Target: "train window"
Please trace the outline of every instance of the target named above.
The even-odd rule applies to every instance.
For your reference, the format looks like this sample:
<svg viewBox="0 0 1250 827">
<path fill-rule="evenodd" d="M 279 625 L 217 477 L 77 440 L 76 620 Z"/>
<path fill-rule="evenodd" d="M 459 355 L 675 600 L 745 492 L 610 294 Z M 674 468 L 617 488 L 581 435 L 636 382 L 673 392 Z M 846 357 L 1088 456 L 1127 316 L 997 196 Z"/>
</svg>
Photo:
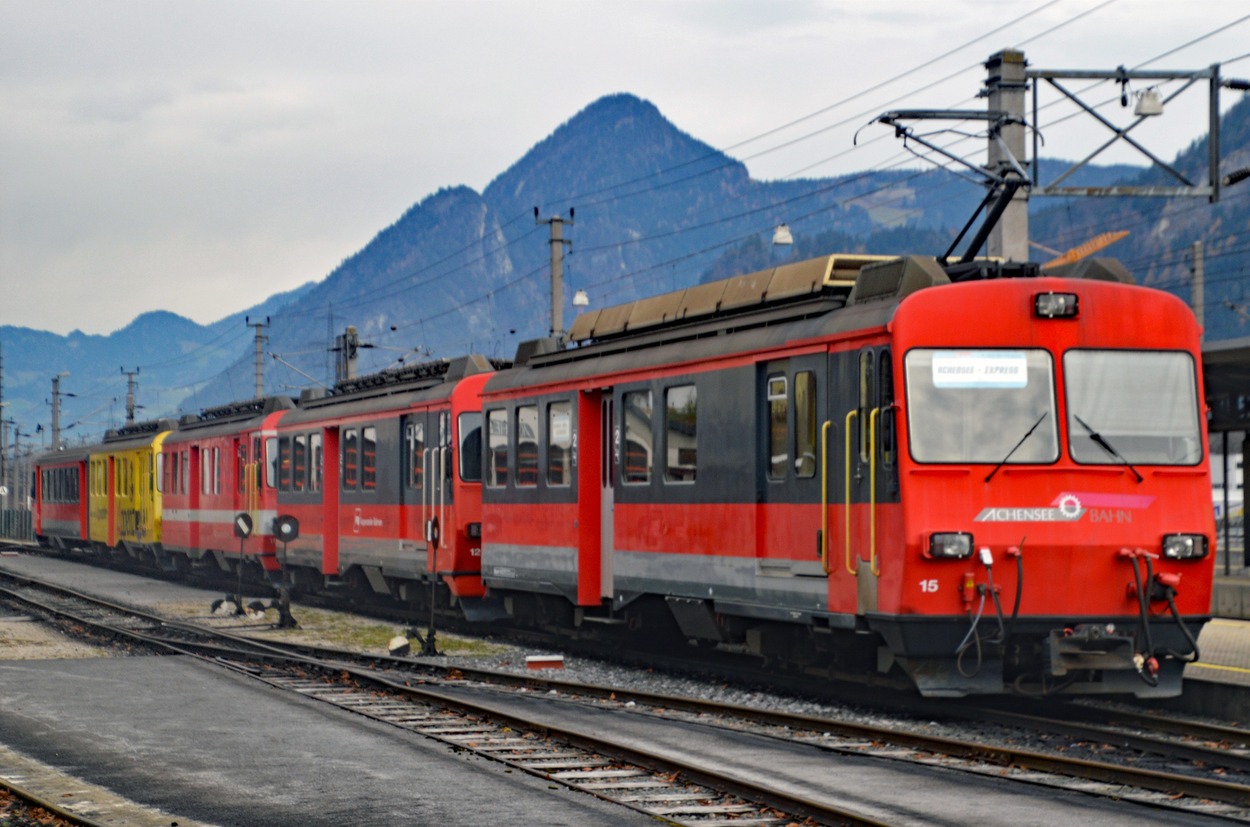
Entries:
<svg viewBox="0 0 1250 827">
<path fill-rule="evenodd" d="M 774 375 L 767 378 L 767 399 L 769 412 L 768 441 L 769 458 L 768 476 L 773 479 L 781 479 L 785 477 L 788 460 L 787 449 L 788 441 L 788 405 L 787 380 L 784 375 Z"/>
<path fill-rule="evenodd" d="M 221 454 L 219 446 L 212 449 L 212 494 L 220 494 L 221 464 Z"/>
<path fill-rule="evenodd" d="M 165 489 L 165 475 L 166 471 L 165 466 L 165 458 L 163 453 L 158 453 L 154 456 L 155 468 L 155 489 L 157 493 L 163 493 Z"/>
<path fill-rule="evenodd" d="M 309 468 L 308 491 L 320 491 L 322 487 L 324 463 L 322 436 L 319 432 L 309 435 L 308 449 L 309 453 Z"/>
<path fill-rule="evenodd" d="M 271 489 L 275 486 L 277 478 L 278 450 L 276 437 L 267 437 L 264 441 L 264 448 L 265 458 L 264 462 L 265 474 L 265 485 Z"/>
<path fill-rule="evenodd" d="M 697 391 L 694 385 L 684 385 L 665 389 L 666 408 L 665 413 L 665 482 L 695 482 L 697 469 Z"/>
<path fill-rule="evenodd" d="M 652 397 L 650 390 L 627 392 L 622 397 L 622 409 L 624 414 L 625 424 L 623 467 L 623 482 L 627 484 L 646 484 L 650 482 L 652 449 Z"/>
<path fill-rule="evenodd" d="M 904 372 L 908 419 L 909 449 L 915 461 L 925 463 L 1052 463 L 1058 459 L 1058 441 L 1052 354 L 1042 349 L 991 349 L 977 350 L 913 349 L 904 356 Z"/>
<path fill-rule="evenodd" d="M 795 473 L 800 478 L 810 478 L 815 476 L 817 463 L 817 406 L 816 377 L 812 371 L 801 371 L 794 376 L 795 438 Z"/>
<path fill-rule="evenodd" d="M 891 466 L 894 461 L 894 396 L 891 351 L 887 348 L 881 350 L 878 357 L 878 406 L 880 410 L 877 428 L 878 435 L 877 439 L 881 458 L 884 465 Z"/>
<path fill-rule="evenodd" d="M 555 486 L 566 486 L 571 484 L 571 469 L 570 465 L 572 445 L 572 407 L 569 401 L 553 402 L 548 407 L 547 440 L 547 484 Z"/>
<path fill-rule="evenodd" d="M 278 463 L 277 486 L 279 490 L 286 491 L 291 490 L 292 457 L 291 452 L 291 438 L 287 436 L 278 438 Z"/>
<path fill-rule="evenodd" d="M 301 491 L 305 489 L 308 474 L 307 451 L 307 436 L 302 434 L 292 436 L 292 490 Z"/>
<path fill-rule="evenodd" d="M 342 471 L 341 480 L 343 489 L 350 490 L 358 488 L 359 482 L 359 438 L 357 429 L 344 429 L 342 433 Z"/>
<path fill-rule="evenodd" d="M 482 478 L 482 414 L 475 412 L 459 414 L 458 422 L 460 479 L 467 482 L 480 482 Z"/>
<path fill-rule="evenodd" d="M 859 415 L 858 419 L 859 435 L 859 453 L 861 462 L 866 463 L 870 460 L 870 447 L 869 443 L 870 431 L 869 419 L 873 406 L 873 353 L 869 350 L 865 350 L 860 353 L 859 362 Z"/>
<path fill-rule="evenodd" d="M 185 494 L 190 493 L 190 473 L 189 452 L 185 450 L 181 452 L 181 470 L 179 480 L 180 491 Z"/>
<path fill-rule="evenodd" d="M 492 410 L 487 414 L 488 442 L 487 484 L 495 487 L 506 486 L 508 477 L 508 418 L 506 410 Z"/>
<path fill-rule="evenodd" d="M 263 464 L 261 451 L 262 443 L 259 436 L 254 436 L 252 440 L 252 463 L 255 475 L 255 488 L 259 491 L 262 481 L 262 472 Z"/>
<path fill-rule="evenodd" d="M 516 461 L 516 486 L 531 487 L 537 485 L 539 469 L 538 450 L 538 410 L 536 405 L 526 405 L 516 408 L 516 436 L 517 440 Z"/>
<path fill-rule="evenodd" d="M 242 494 L 246 493 L 247 457 L 247 451 L 245 443 L 240 443 L 236 445 L 236 478 L 237 493 Z"/>
<path fill-rule="evenodd" d="M 422 487 L 424 470 L 423 466 L 425 450 L 424 421 L 408 422 L 405 431 L 405 440 L 407 463 L 406 484 L 408 488 L 418 489 Z"/>
<path fill-rule="evenodd" d="M 362 487 L 366 490 L 375 490 L 377 482 L 377 435 L 375 426 L 366 426 L 361 431 L 361 458 L 362 472 L 361 477 Z"/>
<path fill-rule="evenodd" d="M 279 436 L 277 440 L 277 491 L 291 491 L 291 436 Z"/>
<path fill-rule="evenodd" d="M 1074 461 L 1084 464 L 1111 465 L 1197 465 L 1204 457 L 1194 358 L 1185 352 L 1144 351 L 1070 350 L 1063 357 L 1067 404 L 1069 451 Z"/>
</svg>

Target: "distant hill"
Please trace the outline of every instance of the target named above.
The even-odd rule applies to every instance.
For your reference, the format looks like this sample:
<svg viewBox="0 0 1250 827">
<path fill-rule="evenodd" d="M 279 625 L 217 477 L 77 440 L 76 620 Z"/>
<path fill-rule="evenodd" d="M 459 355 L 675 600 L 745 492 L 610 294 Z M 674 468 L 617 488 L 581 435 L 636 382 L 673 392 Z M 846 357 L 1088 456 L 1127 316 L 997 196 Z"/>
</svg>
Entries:
<svg viewBox="0 0 1250 827">
<path fill-rule="evenodd" d="M 242 317 L 268 317 L 265 376 L 266 392 L 295 394 L 303 387 L 332 382 L 331 341 L 350 323 L 367 343 L 360 370 L 375 370 L 405 360 L 475 351 L 510 359 L 519 341 L 545 334 L 548 328 L 548 227 L 534 221 L 577 211 L 564 235 L 573 241 L 566 259 L 565 326 L 573 321 L 572 292 L 584 288 L 599 307 L 777 263 L 834 251 L 938 254 L 945 249 L 983 195 L 978 188 L 942 170 L 869 172 L 828 179 L 753 181 L 744 165 L 673 126 L 649 101 L 618 93 L 594 102 L 561 125 L 479 193 L 462 186 L 445 188 L 422 199 L 321 280 L 205 327 L 169 314 L 146 314 L 108 337 L 60 336 L 17 328 L 2 328 L 6 414 L 28 425 L 46 421 L 50 376 L 68 367 L 74 374 L 64 385 L 85 395 L 68 412 L 71 422 L 88 405 L 105 407 L 116 422 L 126 385 L 118 369 L 144 365 L 139 397 L 147 414 L 167 414 L 252 396 L 254 379 L 252 339 Z M 1033 199 L 1031 236 L 1061 250 L 1105 230 L 1128 229 L 1132 234 L 1106 252 L 1123 258 L 1140 279 L 1188 298 L 1187 245 L 1201 238 L 1207 245 L 1207 338 L 1247 335 L 1246 321 L 1220 303 L 1249 301 L 1243 281 L 1250 263 L 1250 201 L 1233 190 L 1213 209 L 1187 199 Z M 1224 117 L 1223 147 L 1228 169 L 1250 166 L 1250 101 L 1242 101 Z M 1120 166 L 1083 169 L 1081 184 L 1093 185 L 1150 180 L 1140 168 Z M 1205 156 L 1205 137 L 1179 156 L 1177 166 L 1195 172 Z M 796 239 L 788 250 L 770 245 L 772 228 L 785 221 Z"/>
</svg>

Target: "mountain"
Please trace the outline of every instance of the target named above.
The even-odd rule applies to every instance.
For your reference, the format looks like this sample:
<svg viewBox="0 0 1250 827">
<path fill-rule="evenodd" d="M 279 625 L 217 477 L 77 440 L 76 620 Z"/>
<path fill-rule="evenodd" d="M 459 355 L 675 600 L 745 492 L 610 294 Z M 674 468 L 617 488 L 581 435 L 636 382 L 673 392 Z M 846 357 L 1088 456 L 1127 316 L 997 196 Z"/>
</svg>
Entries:
<svg viewBox="0 0 1250 827">
<path fill-rule="evenodd" d="M 446 188 L 422 200 L 295 302 L 268 328 L 269 347 L 281 360 L 267 368 L 269 390 L 294 393 L 314 376 L 322 385 L 333 382 L 328 343 L 350 323 L 373 349 L 363 352 L 361 371 L 383 369 L 398 360 L 475 351 L 510 359 L 519 341 L 547 334 L 549 327 L 549 233 L 544 221 L 557 214 L 565 217 L 564 236 L 572 241 L 565 260 L 565 323 L 572 323 L 572 292 L 584 288 L 596 305 L 611 304 L 695 283 L 726 249 L 785 220 L 798 235 L 814 237 L 835 230 L 853 238 L 910 221 L 921 227 L 961 224 L 981 196 L 947 173 L 882 172 L 825 179 L 770 182 L 752 180 L 744 165 L 676 128 L 650 103 L 623 93 L 599 99 L 572 117 L 491 182 L 480 195 L 465 187 Z M 198 404 L 233 399 L 252 385 L 252 358 L 242 351 L 233 367 L 198 391 Z"/>
<path fill-rule="evenodd" d="M 549 326 L 549 218 L 561 215 L 567 247 L 564 324 L 572 323 L 571 295 L 583 289 L 599 307 L 777 263 L 836 251 L 940 254 L 983 198 L 981 189 L 943 170 L 872 171 L 834 178 L 769 181 L 751 180 L 745 165 L 674 127 L 652 104 L 629 94 L 614 94 L 594 102 L 565 122 L 478 193 L 464 186 L 443 188 L 417 202 L 323 279 L 202 328 L 170 314 L 147 314 L 109 337 L 59 336 L 3 327 L 5 413 L 24 423 L 46 422 L 50 376 L 66 367 L 74 371 L 74 390 L 94 397 L 73 403 L 116 410 L 126 387 L 118 369 L 143 365 L 139 398 L 151 415 L 184 412 L 253 395 L 253 343 L 243 318 L 267 319 L 264 369 L 266 392 L 296 395 L 302 388 L 333 382 L 332 339 L 352 324 L 365 344 L 359 368 L 362 373 L 407 361 L 474 351 L 510 359 L 520 341 L 546 334 Z M 1208 329 L 1212 335 L 1246 335 L 1244 320 L 1218 302 L 1248 300 L 1238 275 L 1247 274 L 1247 200 L 1232 189 L 1217 206 L 1186 199 L 1032 199 L 1032 237 L 1062 250 L 1105 230 L 1128 229 L 1132 234 L 1106 252 L 1122 257 L 1141 280 L 1188 297 L 1187 250 L 1194 239 L 1206 242 Z M 1228 169 L 1250 166 L 1250 101 L 1242 101 L 1224 116 L 1223 148 Z M 1155 180 L 1139 167 L 1087 167 L 1074 182 L 1092 186 Z M 1205 137 L 1179 155 L 1176 166 L 1197 175 L 1205 154 Z M 770 245 L 772 228 L 787 222 L 795 238 L 788 250 Z M 160 366 L 160 387 L 145 379 Z"/>
<path fill-rule="evenodd" d="M 138 371 L 138 419 L 168 415 L 179 409 L 196 384 L 225 370 L 238 355 L 238 332 L 246 333 L 244 318 L 280 313 L 283 306 L 311 288 L 311 284 L 272 297 L 250 309 L 205 327 L 171 312 L 157 311 L 141 314 L 125 327 L 106 336 L 85 334 L 77 329 L 66 336 L 14 326 L 0 326 L 2 353 L 4 418 L 17 424 L 23 435 L 21 442 L 44 438 L 35 427 L 49 427 L 52 376 L 68 371 L 62 382 L 61 418 L 66 439 L 97 438 L 105 429 L 124 422 L 128 372 Z"/>
</svg>

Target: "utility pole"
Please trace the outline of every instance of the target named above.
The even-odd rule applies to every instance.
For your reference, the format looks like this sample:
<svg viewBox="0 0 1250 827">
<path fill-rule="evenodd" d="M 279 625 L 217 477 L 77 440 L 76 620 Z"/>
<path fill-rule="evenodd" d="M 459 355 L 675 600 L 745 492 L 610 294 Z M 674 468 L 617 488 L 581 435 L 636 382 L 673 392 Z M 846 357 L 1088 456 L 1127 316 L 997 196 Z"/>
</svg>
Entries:
<svg viewBox="0 0 1250 827">
<path fill-rule="evenodd" d="M 551 294 L 550 335 L 562 340 L 565 334 L 563 319 L 563 258 L 565 245 L 572 246 L 572 241 L 563 238 L 563 225 L 567 220 L 558 215 L 552 217 L 544 221 L 539 216 L 539 209 L 536 205 L 534 212 L 536 224 L 548 224 L 550 228 Z M 574 224 L 574 209 L 570 207 L 570 213 L 567 222 L 570 226 Z"/>
<path fill-rule="evenodd" d="M 122 366 L 121 373 L 127 376 L 126 421 L 129 424 L 135 421 L 137 377 L 140 371 L 138 367 L 133 371 L 126 371 Z"/>
<path fill-rule="evenodd" d="M 62 371 L 52 377 L 51 429 L 52 451 L 60 451 L 61 444 L 60 435 L 61 431 L 60 424 L 60 400 L 62 395 L 72 396 L 72 394 L 63 394 L 60 390 L 60 381 L 62 377 L 70 375 L 68 371 Z"/>
<path fill-rule="evenodd" d="M 264 397 L 263 366 L 263 346 L 267 339 L 262 330 L 270 325 L 270 318 L 266 316 L 263 322 L 259 321 L 254 323 L 250 321 L 250 317 L 245 317 L 245 324 L 255 329 L 255 398 L 259 399 Z"/>
<path fill-rule="evenodd" d="M 1023 52 L 1005 49 L 992 55 L 986 63 L 988 108 L 990 112 L 1002 112 L 1005 116 L 999 129 L 990 131 L 988 150 L 988 169 L 1002 178 L 1018 173 L 1024 163 L 1026 141 L 1025 124 L 1026 89 L 1026 62 Z M 1020 187 L 1015 192 L 987 239 L 987 255 L 1017 261 L 1029 260 L 1028 187 Z"/>
<path fill-rule="evenodd" d="M 336 337 L 336 345 L 334 349 L 336 354 L 335 383 L 356 379 L 358 351 L 361 346 L 357 329 L 353 326 L 347 326 L 344 334 Z"/>
</svg>

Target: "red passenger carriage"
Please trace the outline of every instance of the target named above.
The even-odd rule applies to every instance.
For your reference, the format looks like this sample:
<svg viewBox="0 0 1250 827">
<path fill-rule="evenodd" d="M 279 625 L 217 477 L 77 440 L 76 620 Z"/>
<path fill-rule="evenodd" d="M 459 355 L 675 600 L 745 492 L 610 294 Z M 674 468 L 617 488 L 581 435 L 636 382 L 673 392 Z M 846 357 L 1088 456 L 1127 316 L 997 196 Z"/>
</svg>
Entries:
<svg viewBox="0 0 1250 827">
<path fill-rule="evenodd" d="M 164 509 L 164 538 L 161 556 L 164 566 L 182 568 L 203 561 L 229 572 L 241 559 L 259 563 L 265 572 L 276 573 L 280 568 L 273 529 L 276 507 L 276 436 L 278 423 L 294 406 L 291 398 L 269 397 L 208 409 L 200 414 L 185 416 L 163 444 L 160 475 Z M 255 528 L 242 545 L 235 533 L 235 517 L 245 512 Z"/>
<path fill-rule="evenodd" d="M 299 409 L 283 418 L 276 441 L 278 504 L 280 514 L 298 519 L 299 535 L 286 549 L 286 561 L 298 585 L 312 588 L 344 584 L 364 597 L 375 595 L 407 601 L 417 598 L 417 583 L 440 581 L 461 609 L 474 613 L 483 590 L 480 578 L 480 389 L 494 368 L 484 357 L 471 356 L 409 367 L 339 383 L 329 396 L 303 398 Z"/>
<path fill-rule="evenodd" d="M 42 455 L 36 461 L 36 485 L 33 530 L 39 542 L 63 552 L 89 545 L 87 470 L 90 450 L 84 446 Z"/>
</svg>

